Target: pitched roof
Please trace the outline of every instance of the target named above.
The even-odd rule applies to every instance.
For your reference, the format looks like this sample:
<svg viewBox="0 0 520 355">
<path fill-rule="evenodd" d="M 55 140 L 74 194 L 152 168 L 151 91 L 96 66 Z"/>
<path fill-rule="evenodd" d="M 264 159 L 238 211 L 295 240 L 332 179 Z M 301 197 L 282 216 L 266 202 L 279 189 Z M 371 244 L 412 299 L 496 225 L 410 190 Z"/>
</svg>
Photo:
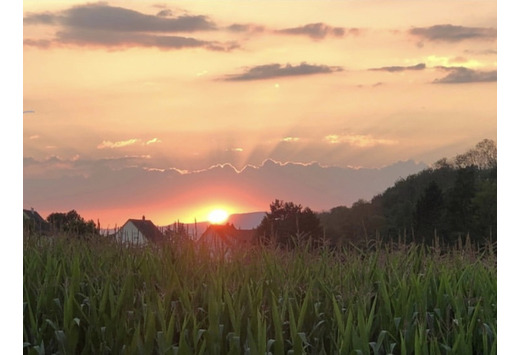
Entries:
<svg viewBox="0 0 520 355">
<path fill-rule="evenodd" d="M 40 214 L 33 209 L 23 209 L 23 215 L 24 221 L 26 220 L 31 221 L 38 230 L 43 231 L 47 231 L 51 228 L 49 224 L 46 220 L 42 218 Z"/>
<path fill-rule="evenodd" d="M 39 214 L 39 213 L 32 209 L 31 210 L 25 209 L 23 209 L 23 214 L 25 219 L 26 218 L 34 220 L 35 222 L 42 223 L 47 223 Z"/>
<path fill-rule="evenodd" d="M 220 225 L 212 224 L 208 226 L 207 230 L 203 233 L 199 239 L 199 241 L 203 241 L 207 238 L 214 236 L 218 237 L 222 242 L 226 244 L 239 243 L 249 243 L 253 242 L 255 234 L 255 230 L 246 230 L 236 229 L 233 224 L 226 224 Z"/>
<path fill-rule="evenodd" d="M 156 227 L 152 221 L 143 219 L 130 219 L 126 222 L 132 222 L 139 231 L 149 240 L 156 243 L 164 241 L 165 237 L 161 231 Z"/>
</svg>

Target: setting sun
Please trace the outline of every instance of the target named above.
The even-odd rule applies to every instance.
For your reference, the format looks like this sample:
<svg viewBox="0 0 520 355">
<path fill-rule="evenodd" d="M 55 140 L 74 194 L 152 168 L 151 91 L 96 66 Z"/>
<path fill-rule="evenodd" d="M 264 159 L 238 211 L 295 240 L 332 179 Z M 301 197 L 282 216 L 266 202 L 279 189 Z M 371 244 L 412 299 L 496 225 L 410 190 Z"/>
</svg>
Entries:
<svg viewBox="0 0 520 355">
<path fill-rule="evenodd" d="M 225 211 L 221 209 L 218 209 L 211 211 L 208 216 L 208 219 L 210 223 L 215 224 L 222 224 L 227 221 L 229 214 Z"/>
</svg>

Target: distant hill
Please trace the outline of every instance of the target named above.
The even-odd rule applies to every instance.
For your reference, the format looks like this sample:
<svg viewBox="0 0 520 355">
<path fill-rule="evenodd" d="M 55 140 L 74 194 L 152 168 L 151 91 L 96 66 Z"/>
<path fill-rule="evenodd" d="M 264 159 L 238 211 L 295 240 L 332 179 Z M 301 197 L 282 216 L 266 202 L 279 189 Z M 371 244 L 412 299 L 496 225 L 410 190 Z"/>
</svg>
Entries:
<svg viewBox="0 0 520 355">
<path fill-rule="evenodd" d="M 228 222 L 232 224 L 238 229 L 253 229 L 257 227 L 261 222 L 263 218 L 266 214 L 266 212 L 250 212 L 252 213 L 234 214 L 228 218 Z"/>
</svg>

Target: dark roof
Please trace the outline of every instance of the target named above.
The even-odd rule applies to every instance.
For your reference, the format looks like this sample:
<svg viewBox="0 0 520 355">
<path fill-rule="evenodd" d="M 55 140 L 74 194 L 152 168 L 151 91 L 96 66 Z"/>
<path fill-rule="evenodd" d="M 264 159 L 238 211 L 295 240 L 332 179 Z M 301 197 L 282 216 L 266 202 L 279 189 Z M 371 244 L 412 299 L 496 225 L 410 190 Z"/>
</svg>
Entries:
<svg viewBox="0 0 520 355">
<path fill-rule="evenodd" d="M 222 225 L 210 224 L 207 229 L 201 236 L 199 240 L 204 240 L 204 238 L 212 234 L 216 234 L 223 242 L 227 244 L 234 243 L 249 243 L 253 242 L 255 235 L 255 230 L 246 230 L 236 229 L 233 224 L 224 224 Z"/>
<path fill-rule="evenodd" d="M 129 219 L 127 223 L 132 222 L 141 233 L 149 240 L 156 243 L 164 241 L 165 237 L 161 231 L 155 226 L 153 222 L 149 220 L 139 219 Z"/>
<path fill-rule="evenodd" d="M 34 227 L 39 231 L 47 231 L 51 228 L 49 224 L 46 220 L 42 218 L 40 214 L 33 209 L 23 209 L 23 214 L 24 222 L 26 221 L 30 221 L 34 223 Z"/>
<path fill-rule="evenodd" d="M 35 222 L 42 223 L 47 223 L 39 214 L 39 213 L 32 209 L 31 210 L 25 209 L 23 209 L 23 214 L 25 219 L 26 218 L 34 220 Z"/>
</svg>

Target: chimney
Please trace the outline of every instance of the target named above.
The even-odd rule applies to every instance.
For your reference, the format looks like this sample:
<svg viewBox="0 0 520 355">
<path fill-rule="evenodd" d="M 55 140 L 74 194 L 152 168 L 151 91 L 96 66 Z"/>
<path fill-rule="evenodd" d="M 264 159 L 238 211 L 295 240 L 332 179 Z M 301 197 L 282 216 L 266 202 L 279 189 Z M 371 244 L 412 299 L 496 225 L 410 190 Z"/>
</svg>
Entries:
<svg viewBox="0 0 520 355">
<path fill-rule="evenodd" d="M 145 215 L 143 215 L 142 218 L 143 221 L 145 221 Z"/>
</svg>

